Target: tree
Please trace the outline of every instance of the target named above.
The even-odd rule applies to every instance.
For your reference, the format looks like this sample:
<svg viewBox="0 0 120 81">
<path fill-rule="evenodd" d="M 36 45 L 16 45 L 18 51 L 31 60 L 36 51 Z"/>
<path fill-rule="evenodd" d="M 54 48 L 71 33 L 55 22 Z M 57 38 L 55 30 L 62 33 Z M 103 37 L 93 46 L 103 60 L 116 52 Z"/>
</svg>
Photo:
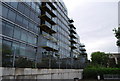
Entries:
<svg viewBox="0 0 120 81">
<path fill-rule="evenodd" d="M 91 57 L 92 63 L 92 64 L 96 65 L 107 66 L 108 60 L 108 55 L 103 52 L 93 52 L 91 55 L 92 59 Z"/>
<path fill-rule="evenodd" d="M 8 45 L 4 44 L 2 44 L 2 67 L 12 67 L 12 50 Z"/>
<path fill-rule="evenodd" d="M 116 38 L 118 39 L 116 43 L 118 47 L 119 46 L 120 48 L 120 28 L 119 26 L 117 30 L 116 28 L 112 30 L 116 33 L 114 33 Z"/>
<path fill-rule="evenodd" d="M 24 57 L 18 57 L 15 62 L 15 67 L 22 68 L 34 68 L 35 66 L 35 62 L 31 60 Z"/>
</svg>

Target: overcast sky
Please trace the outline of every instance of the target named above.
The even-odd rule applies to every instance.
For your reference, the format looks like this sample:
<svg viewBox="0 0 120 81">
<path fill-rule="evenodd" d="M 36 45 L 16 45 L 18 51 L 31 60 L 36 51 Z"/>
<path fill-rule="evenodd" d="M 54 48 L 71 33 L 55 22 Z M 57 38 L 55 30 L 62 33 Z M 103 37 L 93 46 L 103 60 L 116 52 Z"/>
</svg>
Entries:
<svg viewBox="0 0 120 81">
<path fill-rule="evenodd" d="M 104 52 L 109 53 L 109 52 L 114 53 L 118 51 L 118 49 L 116 45 L 116 38 L 115 38 L 112 30 L 117 27 L 118 27 L 118 1 L 120 0 L 100 0 L 99 2 L 96 0 L 89 0 L 89 2 L 86 0 L 62 0 L 64 1 L 66 6 L 68 10 L 69 17 L 73 19 L 74 20 L 74 24 L 77 29 L 77 33 L 78 33 L 80 37 L 80 41 L 86 45 L 86 49 L 88 54 L 88 58 L 90 59 L 90 55 L 91 53 L 96 51 L 100 51 Z"/>
</svg>

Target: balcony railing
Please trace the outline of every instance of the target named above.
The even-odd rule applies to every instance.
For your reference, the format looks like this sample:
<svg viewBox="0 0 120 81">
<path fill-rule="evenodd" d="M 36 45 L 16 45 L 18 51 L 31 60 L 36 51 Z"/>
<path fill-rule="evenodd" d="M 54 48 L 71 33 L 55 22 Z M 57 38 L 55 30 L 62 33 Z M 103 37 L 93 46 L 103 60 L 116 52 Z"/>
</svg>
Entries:
<svg viewBox="0 0 120 81">
<path fill-rule="evenodd" d="M 56 25 L 56 18 L 52 18 L 50 22 L 52 25 Z"/>
<path fill-rule="evenodd" d="M 53 16 L 51 17 L 56 17 L 57 15 L 56 11 L 55 10 L 51 10 L 53 11 L 50 11 L 50 14 Z"/>
<path fill-rule="evenodd" d="M 70 42 L 75 43 L 77 43 L 77 40 L 72 38 L 71 37 Z"/>
<path fill-rule="evenodd" d="M 80 48 L 81 51 L 86 51 L 86 49 L 84 48 Z"/>
<path fill-rule="evenodd" d="M 47 4 L 43 4 L 45 5 L 41 6 L 41 9 L 45 11 L 49 11 L 47 12 L 51 11 L 52 8 Z"/>
<path fill-rule="evenodd" d="M 73 24 L 69 24 L 70 27 L 76 29 Z"/>
<path fill-rule="evenodd" d="M 44 31 L 51 34 L 56 33 L 56 28 L 53 27 L 52 29 L 52 25 L 46 21 L 45 20 L 45 24 L 40 25 L 40 28 Z"/>
<path fill-rule="evenodd" d="M 85 45 L 81 43 L 80 46 L 81 47 L 85 47 Z"/>
<path fill-rule="evenodd" d="M 56 10 L 57 8 L 56 4 L 54 2 L 50 3 L 52 2 L 48 3 L 51 7 L 52 9 Z"/>
<path fill-rule="evenodd" d="M 46 3 L 45 5 L 41 7 L 41 9 L 48 12 L 52 17 L 56 17 L 56 11 L 55 10 L 51 10 L 53 9 Z"/>
<path fill-rule="evenodd" d="M 43 34 L 42 36 L 47 39 L 53 41 L 51 42 L 56 42 L 57 44 L 57 39 L 54 37 L 48 34 Z"/>
<path fill-rule="evenodd" d="M 58 46 L 56 44 L 51 42 L 47 40 L 42 40 L 41 47 L 47 50 L 48 51 L 58 51 Z"/>
<path fill-rule="evenodd" d="M 70 33 L 70 37 L 73 38 L 77 39 L 77 37 L 74 33 Z"/>
<path fill-rule="evenodd" d="M 75 22 L 72 20 L 74 19 L 72 19 L 67 20 L 71 23 Z"/>
<path fill-rule="evenodd" d="M 76 30 L 73 28 L 68 29 L 71 31 L 69 32 L 74 32 L 72 33 L 76 34 Z"/>
<path fill-rule="evenodd" d="M 48 12 L 46 12 L 39 17 L 44 20 L 51 21 L 51 17 L 52 18 Z"/>
<path fill-rule="evenodd" d="M 74 44 L 73 44 L 69 46 L 73 49 L 77 49 L 77 46 Z"/>
</svg>

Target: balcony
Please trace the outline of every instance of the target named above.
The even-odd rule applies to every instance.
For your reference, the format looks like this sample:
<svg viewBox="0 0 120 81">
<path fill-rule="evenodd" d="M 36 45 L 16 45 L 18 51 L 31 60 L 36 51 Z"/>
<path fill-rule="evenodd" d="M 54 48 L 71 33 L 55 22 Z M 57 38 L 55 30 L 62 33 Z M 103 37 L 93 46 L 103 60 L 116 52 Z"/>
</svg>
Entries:
<svg viewBox="0 0 120 81">
<path fill-rule="evenodd" d="M 76 30 L 72 28 L 70 28 L 69 31 L 74 33 L 75 34 L 76 34 Z"/>
<path fill-rule="evenodd" d="M 50 34 L 56 33 L 56 28 L 55 27 L 51 27 L 51 24 L 50 24 L 46 21 L 45 20 L 45 24 L 40 25 L 40 28 L 44 31 Z"/>
<path fill-rule="evenodd" d="M 58 17 L 56 16 L 57 14 L 55 10 L 51 10 L 53 11 L 50 11 L 50 13 L 52 16 L 53 17 Z"/>
<path fill-rule="evenodd" d="M 47 4 L 43 4 L 41 7 L 42 10 L 47 11 L 49 11 L 47 12 L 51 11 L 51 7 L 46 3 Z"/>
<path fill-rule="evenodd" d="M 46 20 L 49 22 L 49 20 L 50 22 L 52 17 L 46 12 L 44 14 L 40 16 L 41 19 Z"/>
<path fill-rule="evenodd" d="M 69 40 L 69 41 L 75 44 L 77 43 L 77 40 L 72 38 Z"/>
<path fill-rule="evenodd" d="M 86 51 L 86 49 L 84 48 L 80 48 L 80 51 Z"/>
<path fill-rule="evenodd" d="M 52 18 L 50 22 L 52 25 L 56 25 L 56 18 Z"/>
<path fill-rule="evenodd" d="M 75 34 L 71 33 L 70 34 L 69 36 L 72 38 L 78 39 L 77 38 L 77 36 Z"/>
<path fill-rule="evenodd" d="M 49 22 L 50 24 L 55 25 L 56 25 L 56 18 L 52 18 L 52 16 L 47 12 L 44 13 L 46 14 L 41 15 L 40 18 Z"/>
<path fill-rule="evenodd" d="M 48 34 L 43 34 L 42 36 L 48 40 L 50 40 L 55 43 L 57 43 L 58 42 L 56 38 Z"/>
<path fill-rule="evenodd" d="M 76 45 L 74 44 L 73 43 L 70 47 L 72 48 L 70 49 L 77 49 Z"/>
<path fill-rule="evenodd" d="M 48 12 L 52 17 L 56 17 L 56 11 L 55 10 L 51 10 L 53 9 L 47 4 L 45 4 L 45 5 L 41 7 L 41 9 Z"/>
<path fill-rule="evenodd" d="M 84 44 L 80 44 L 80 47 L 85 47 L 85 45 Z"/>
<path fill-rule="evenodd" d="M 47 40 L 42 40 L 41 47 L 47 50 L 48 51 L 58 51 L 58 46 L 56 44 L 51 42 Z"/>
<path fill-rule="evenodd" d="M 76 29 L 73 24 L 69 24 L 70 27 Z"/>
<path fill-rule="evenodd" d="M 75 22 L 72 20 L 74 19 L 72 19 L 67 20 L 71 23 Z"/>
<path fill-rule="evenodd" d="M 54 11 L 55 9 L 56 11 L 57 7 L 56 4 L 54 2 L 50 2 L 48 3 Z"/>
</svg>

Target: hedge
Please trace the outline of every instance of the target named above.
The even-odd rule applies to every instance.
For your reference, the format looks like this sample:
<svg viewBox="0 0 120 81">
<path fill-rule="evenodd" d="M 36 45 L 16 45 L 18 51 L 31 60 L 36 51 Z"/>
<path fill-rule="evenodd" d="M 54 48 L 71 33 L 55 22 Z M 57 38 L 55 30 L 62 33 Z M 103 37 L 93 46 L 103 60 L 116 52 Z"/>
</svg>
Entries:
<svg viewBox="0 0 120 81">
<path fill-rule="evenodd" d="M 86 79 L 97 79 L 97 75 L 100 75 L 102 79 L 103 77 L 103 75 L 106 74 L 119 74 L 120 76 L 120 68 L 85 68 L 83 72 L 83 78 Z"/>
</svg>

